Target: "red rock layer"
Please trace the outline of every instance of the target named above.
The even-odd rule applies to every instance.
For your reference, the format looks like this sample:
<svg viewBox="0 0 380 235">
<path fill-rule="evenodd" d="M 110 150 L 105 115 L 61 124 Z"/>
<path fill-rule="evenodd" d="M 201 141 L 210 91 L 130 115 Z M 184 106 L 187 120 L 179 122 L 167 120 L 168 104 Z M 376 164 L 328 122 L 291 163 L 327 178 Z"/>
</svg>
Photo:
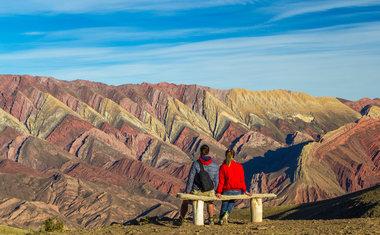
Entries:
<svg viewBox="0 0 380 235">
<path fill-rule="evenodd" d="M 240 137 L 247 133 L 249 130 L 245 129 L 247 128 L 242 127 L 237 124 L 233 122 L 229 122 L 228 126 L 220 137 L 219 140 L 219 142 L 226 146 L 228 146 Z"/>
<path fill-rule="evenodd" d="M 339 99 L 340 101 L 348 106 L 354 110 L 360 113 L 363 108 L 368 105 L 375 104 L 380 105 L 380 99 L 376 98 L 376 99 L 363 98 L 357 101 L 352 101 L 341 99 Z"/>
<path fill-rule="evenodd" d="M 128 178 L 136 179 L 137 181 L 150 184 L 157 189 L 163 192 L 171 194 L 176 194 L 182 191 L 185 187 L 185 183 L 181 180 L 172 176 L 168 175 L 164 173 L 160 170 L 146 165 L 142 162 L 129 159 L 123 159 L 114 163 L 108 170 Z"/>
<path fill-rule="evenodd" d="M 307 202 L 311 202 L 328 199 L 332 197 L 339 196 L 330 193 L 330 195 L 324 190 L 319 188 L 318 185 L 304 185 L 306 186 L 297 187 L 295 193 L 294 202 L 298 204 L 300 203 Z"/>
<path fill-rule="evenodd" d="M 213 158 L 213 160 L 219 164 L 223 162 L 225 158 L 224 156 L 226 147 L 214 139 L 208 136 L 199 133 L 187 127 L 184 127 L 177 137 L 173 144 L 177 146 L 184 152 L 192 156 L 192 160 L 195 160 L 199 158 L 199 150 L 202 145 L 206 144 L 210 147 L 210 151 L 209 155 Z"/>
<path fill-rule="evenodd" d="M 118 185 L 125 182 L 127 180 L 119 175 L 114 174 L 104 169 L 98 167 L 82 164 L 84 163 L 77 163 L 72 166 L 64 172 L 66 174 L 76 178 L 83 179 L 93 182 L 100 182 L 110 184 Z"/>
<path fill-rule="evenodd" d="M 188 164 L 177 167 L 172 167 L 165 169 L 163 169 L 166 173 L 177 178 L 184 180 L 187 178 L 191 167 L 191 165 L 190 163 Z"/>
<path fill-rule="evenodd" d="M 122 143 L 117 140 L 114 136 L 110 135 L 107 134 L 96 128 L 93 128 L 85 132 L 80 136 L 73 142 L 72 143 L 68 152 L 75 155 L 89 137 L 93 137 L 99 140 L 123 154 L 129 157 L 134 158 L 131 156 L 134 156 L 129 148 Z"/>
<path fill-rule="evenodd" d="M 234 143 L 233 148 L 238 155 L 238 157 L 246 161 L 258 156 L 263 156 L 269 150 L 274 150 L 281 147 L 284 147 L 284 145 L 276 141 L 270 137 L 264 135 L 258 132 L 251 131 L 238 138 L 237 141 Z"/>
<path fill-rule="evenodd" d="M 252 185 L 252 192 L 257 193 L 265 193 L 270 192 L 278 194 L 282 192 L 291 182 L 289 176 L 284 172 L 280 171 L 275 174 L 266 174 L 262 172 L 255 175 L 254 176 L 252 180 L 253 184 Z"/>
<path fill-rule="evenodd" d="M 44 98 L 44 94 L 40 91 L 34 88 L 31 82 L 34 78 L 29 76 L 5 75 L 1 76 L 0 92 L 1 90 L 0 102 L 1 108 L 20 120 L 21 122 L 25 122 L 26 120 L 31 114 L 36 113 L 38 108 L 41 104 Z"/>
<path fill-rule="evenodd" d="M 3 147 L 2 152 L 4 152 L 3 156 L 8 159 L 10 159 L 14 161 L 17 161 L 18 155 L 20 149 L 24 143 L 28 138 L 28 136 L 23 135 L 19 134 L 21 135 L 17 135 L 14 139 L 10 140 L 6 146 L 4 144 L 4 149 Z M 8 130 L 7 132 L 9 133 Z"/>
<path fill-rule="evenodd" d="M 93 128 L 92 124 L 71 115 L 67 115 L 59 125 L 59 126 L 55 128 L 53 132 L 49 134 L 49 136 L 45 139 L 49 142 L 59 147 L 64 150 L 69 151 L 72 142 L 85 132 Z"/>
<path fill-rule="evenodd" d="M 47 174 L 45 174 L 21 164 L 8 159 L 0 161 L 0 171 L 1 173 L 16 174 L 25 174 L 38 177 L 49 177 L 49 175 Z"/>
<path fill-rule="evenodd" d="M 9 148 L 7 148 L 10 142 L 15 139 L 19 136 L 23 135 L 16 130 L 10 127 L 5 127 L 3 131 L 0 134 L 0 145 L 1 155 L 5 155 L 6 153 L 2 151 L 5 151 Z"/>
<path fill-rule="evenodd" d="M 341 195 L 349 192 L 353 192 L 374 186 L 379 184 L 380 180 L 380 119 L 375 119 L 368 117 L 364 117 L 357 122 L 349 124 L 343 128 L 331 133 L 320 142 L 304 148 L 311 148 L 307 155 L 302 155 L 299 161 L 297 170 L 285 166 L 280 170 L 256 174 L 252 180 L 252 187 L 255 192 L 271 192 L 276 193 L 280 196 L 273 204 L 292 203 L 300 203 L 309 202 L 326 199 Z"/>
<path fill-rule="evenodd" d="M 169 99 L 170 99 L 169 95 L 164 92 L 157 89 L 150 84 L 144 83 L 140 85 L 124 85 L 118 87 L 117 97 L 113 96 L 114 100 L 118 103 L 125 109 L 137 117 L 141 120 L 143 120 L 146 111 L 155 117 L 162 121 L 165 113 L 166 105 Z"/>
<path fill-rule="evenodd" d="M 352 192 L 373 186 L 380 182 L 380 173 L 379 169 L 380 165 L 380 119 L 373 119 L 368 117 L 364 117 L 356 123 L 349 124 L 344 130 L 336 133 L 325 141 L 324 141 L 314 148 L 312 154 L 321 163 L 326 166 L 329 166 L 336 174 L 340 185 L 345 191 Z"/>
<path fill-rule="evenodd" d="M 179 100 L 183 103 L 190 107 L 195 111 L 201 114 L 202 110 L 202 101 L 204 96 L 204 92 L 207 91 L 220 100 L 225 103 L 226 97 L 230 91 L 228 90 L 217 90 L 209 87 L 205 87 L 197 85 L 181 85 L 171 84 L 164 82 L 156 84 L 149 84 L 152 86 L 162 91 Z"/>
</svg>

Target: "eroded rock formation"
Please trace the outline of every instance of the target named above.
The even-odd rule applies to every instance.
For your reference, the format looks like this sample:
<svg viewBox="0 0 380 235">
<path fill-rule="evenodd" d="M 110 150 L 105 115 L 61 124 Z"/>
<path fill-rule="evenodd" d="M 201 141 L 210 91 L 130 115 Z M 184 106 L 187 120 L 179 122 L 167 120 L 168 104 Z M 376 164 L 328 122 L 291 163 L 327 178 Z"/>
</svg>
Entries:
<svg viewBox="0 0 380 235">
<path fill-rule="evenodd" d="M 178 85 L 166 83 L 152 84 L 146 83 L 115 86 L 81 80 L 71 81 L 61 81 L 53 78 L 12 75 L 0 75 L 0 187 L 6 189 L 0 196 L 0 223 L 26 227 L 38 227 L 47 217 L 58 216 L 70 227 L 96 227 L 114 222 L 122 223 L 148 212 L 152 215 L 175 215 L 180 203 L 172 196 L 184 189 L 192 161 L 199 157 L 199 149 L 202 144 L 209 144 L 214 162 L 223 163 L 226 148 L 232 148 L 237 152 L 236 161 L 244 163 L 247 184 L 256 192 L 273 192 L 279 194 L 279 198 L 271 204 L 298 203 L 324 199 L 369 187 L 379 182 L 379 114 L 377 100 L 363 100 L 354 104 L 330 97 L 316 98 L 303 93 L 281 90 L 255 92 L 242 89 L 220 90 L 194 85 Z"/>
<path fill-rule="evenodd" d="M 297 203 L 308 202 L 330 198 L 349 192 L 353 192 L 379 184 L 380 180 L 380 138 L 379 134 L 380 126 L 380 119 L 376 118 L 364 117 L 357 122 L 348 124 L 334 131 L 328 133 L 322 138 L 320 142 L 313 142 L 303 146 L 299 150 L 300 154 L 292 156 L 288 152 L 289 161 L 271 170 L 266 169 L 262 172 L 254 175 L 251 184 L 254 189 L 259 192 L 274 192 L 279 194 L 280 196 L 276 203 Z M 293 160 L 293 164 L 288 163 Z"/>
</svg>

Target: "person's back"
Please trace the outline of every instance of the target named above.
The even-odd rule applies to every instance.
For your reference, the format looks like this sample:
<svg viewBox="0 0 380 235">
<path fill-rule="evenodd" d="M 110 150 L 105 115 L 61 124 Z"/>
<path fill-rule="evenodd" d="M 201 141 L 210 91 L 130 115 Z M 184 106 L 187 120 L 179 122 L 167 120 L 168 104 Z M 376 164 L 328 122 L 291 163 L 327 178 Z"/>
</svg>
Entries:
<svg viewBox="0 0 380 235">
<path fill-rule="evenodd" d="M 245 192 L 246 190 L 245 179 L 244 174 L 244 170 L 242 165 L 232 160 L 229 167 L 226 163 L 222 164 L 220 168 L 219 175 L 220 173 L 220 182 L 219 186 L 216 191 L 219 194 L 226 191 L 234 190 L 241 191 L 241 190 Z"/>
<path fill-rule="evenodd" d="M 218 185 L 219 177 L 219 169 L 218 165 L 214 162 L 210 156 L 208 156 L 209 152 L 209 147 L 206 145 L 202 145 L 200 149 L 200 157 L 198 160 L 194 161 L 189 172 L 188 181 L 186 186 L 185 193 L 189 193 L 197 195 L 211 196 L 215 196 L 215 191 Z M 202 165 L 204 170 L 208 174 L 211 179 L 213 184 L 213 188 L 207 191 L 202 188 L 201 183 L 199 183 L 199 177 L 201 169 Z M 209 216 L 209 224 L 214 224 L 214 201 L 207 201 L 207 209 Z M 189 201 L 183 201 L 180 213 L 179 224 L 182 224 L 182 220 L 183 221 L 188 209 Z"/>
<path fill-rule="evenodd" d="M 213 183 L 214 189 L 209 193 L 213 193 L 216 189 L 218 185 L 219 173 L 219 169 L 218 165 L 214 162 L 213 162 L 211 157 L 204 156 L 200 156 L 199 160 L 193 162 L 189 175 L 188 180 L 186 187 L 186 193 L 193 193 L 197 191 L 204 191 L 201 186 L 199 182 L 198 183 L 196 177 L 200 175 L 201 168 L 200 164 L 202 164 L 204 171 L 206 171 L 209 175 Z"/>
<path fill-rule="evenodd" d="M 219 172 L 219 183 L 216 192 L 216 197 L 221 197 L 221 194 L 226 195 L 239 195 L 243 192 L 248 195 L 252 195 L 246 191 L 245 179 L 244 174 L 244 170 L 242 165 L 234 161 L 235 153 L 232 149 L 228 149 L 225 154 L 226 158 L 225 162 L 221 166 Z M 220 223 L 228 224 L 228 218 L 231 212 L 233 206 L 235 202 L 235 200 L 222 201 L 222 206 L 220 214 Z"/>
</svg>

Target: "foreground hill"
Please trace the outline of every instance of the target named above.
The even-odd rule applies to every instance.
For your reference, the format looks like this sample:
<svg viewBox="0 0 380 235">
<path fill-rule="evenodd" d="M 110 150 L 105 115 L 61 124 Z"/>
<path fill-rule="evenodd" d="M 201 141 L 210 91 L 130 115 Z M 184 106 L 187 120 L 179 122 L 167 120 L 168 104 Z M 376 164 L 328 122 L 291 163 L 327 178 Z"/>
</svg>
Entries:
<svg viewBox="0 0 380 235">
<path fill-rule="evenodd" d="M 269 207 L 264 207 L 264 217 L 273 220 L 314 220 L 321 219 L 325 220 L 340 219 L 365 218 L 380 218 L 380 186 L 376 186 L 371 188 L 348 194 L 338 197 L 326 200 L 315 202 L 296 205 L 289 205 Z M 232 218 L 239 219 L 249 218 L 249 209 L 241 209 L 239 210 L 234 210 L 231 215 Z"/>
<path fill-rule="evenodd" d="M 357 219 L 323 220 L 265 220 L 259 224 L 251 224 L 243 220 L 233 219 L 229 225 L 225 226 L 214 225 L 198 226 L 192 225 L 190 221 L 179 227 L 173 225 L 171 221 L 165 221 L 163 220 L 143 225 L 125 226 L 118 225 L 108 226 L 96 229 L 85 229 L 72 231 L 58 232 L 54 232 L 54 234 L 79 235 L 102 234 L 112 234 L 116 235 L 133 234 L 370 234 L 378 234 L 380 227 L 380 219 L 376 218 L 361 218 Z M 18 230 L 8 227 L 4 227 L 0 225 L 0 232 L 5 232 L 1 234 L 11 235 L 32 234 L 52 234 L 46 232 L 23 230 Z"/>
<path fill-rule="evenodd" d="M 116 86 L 79 80 L 69 82 L 47 77 L 39 77 L 12 75 L 0 75 L 0 182 L 3 189 L 0 193 L 0 220 L 2 224 L 24 227 L 39 227 L 43 220 L 51 216 L 59 216 L 71 228 L 88 227 L 97 227 L 115 222 L 120 223 L 146 215 L 175 217 L 180 202 L 174 198 L 175 194 L 183 190 L 192 161 L 198 158 L 199 148 L 203 143 L 211 147 L 211 156 L 220 165 L 223 161 L 226 148 L 234 148 L 237 153 L 236 160 L 244 164 L 247 184 L 253 192 L 275 192 L 280 196 L 270 204 L 283 204 L 310 202 L 330 198 L 377 185 L 380 181 L 379 168 L 380 122 L 376 105 L 367 109 L 363 116 L 334 97 L 313 97 L 303 93 L 281 90 L 257 92 L 242 89 L 220 90 L 195 85 L 153 84 L 131 84 Z"/>
<path fill-rule="evenodd" d="M 130 234 L 139 233 L 146 234 L 150 233 L 171 234 L 224 234 L 239 233 L 246 234 L 250 233 L 261 234 L 277 233 L 286 234 L 310 233 L 317 234 L 376 234 L 380 228 L 380 186 L 375 187 L 332 199 L 318 202 L 295 205 L 268 207 L 264 207 L 264 214 L 265 218 L 262 223 L 249 223 L 249 209 L 234 209 L 232 213 L 229 225 L 222 226 L 216 225 L 197 226 L 193 225 L 191 221 L 187 220 L 184 225 L 180 227 L 173 225 L 172 220 L 165 218 L 150 218 L 146 217 L 140 220 L 140 224 L 124 226 L 115 224 L 116 225 L 90 230 L 86 229 L 66 231 L 61 233 L 56 232 L 55 234 Z M 20 230 L 9 227 L 0 226 L 0 231 L 9 232 L 6 234 L 24 234 L 28 232 L 34 234 L 41 234 L 38 230 L 30 231 Z"/>
</svg>

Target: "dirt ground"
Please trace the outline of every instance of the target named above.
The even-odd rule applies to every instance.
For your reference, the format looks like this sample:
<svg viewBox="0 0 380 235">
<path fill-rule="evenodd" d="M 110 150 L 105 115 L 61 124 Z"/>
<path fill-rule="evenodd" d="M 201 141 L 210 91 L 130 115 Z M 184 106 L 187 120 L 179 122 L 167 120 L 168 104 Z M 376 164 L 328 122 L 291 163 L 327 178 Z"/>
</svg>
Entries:
<svg viewBox="0 0 380 235">
<path fill-rule="evenodd" d="M 142 225 L 133 225 L 129 226 L 115 225 L 93 230 L 86 230 L 68 231 L 60 234 L 70 234 L 74 235 L 87 234 L 356 234 L 380 234 L 380 218 L 360 218 L 358 219 L 326 220 L 265 220 L 261 223 L 248 223 L 247 221 L 237 220 L 233 220 L 227 225 L 214 225 L 196 226 L 189 220 L 185 222 L 182 226 L 173 225 L 172 221 L 159 221 L 155 223 L 151 223 Z"/>
</svg>

